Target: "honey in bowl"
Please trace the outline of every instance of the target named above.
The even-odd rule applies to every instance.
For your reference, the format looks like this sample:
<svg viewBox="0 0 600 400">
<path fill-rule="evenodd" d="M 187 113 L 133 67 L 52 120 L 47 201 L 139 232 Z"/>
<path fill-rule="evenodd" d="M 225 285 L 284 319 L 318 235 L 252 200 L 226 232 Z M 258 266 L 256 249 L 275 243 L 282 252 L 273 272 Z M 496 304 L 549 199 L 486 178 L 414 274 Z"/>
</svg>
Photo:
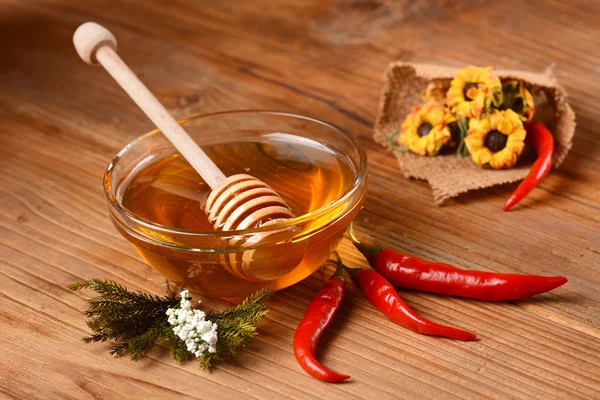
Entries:
<svg viewBox="0 0 600 400">
<path fill-rule="evenodd" d="M 228 143 L 203 146 L 204 150 L 226 175 L 242 173 L 250 174 L 271 186 L 286 202 L 291 208 L 295 215 L 304 215 L 321 207 L 340 197 L 353 181 L 353 172 L 348 164 L 319 143 L 307 140 L 303 143 L 297 142 L 297 136 L 279 134 L 276 138 L 266 138 L 267 143 L 247 142 Z M 145 169 L 132 179 L 125 191 L 122 202 L 123 206 L 133 213 L 143 218 L 169 227 L 193 230 L 213 230 L 212 226 L 203 210 L 208 196 L 211 190 L 192 167 L 177 153 L 156 163 Z"/>
<path fill-rule="evenodd" d="M 271 186 L 286 202 L 298 218 L 282 225 L 258 226 L 253 231 L 231 232 L 215 232 L 204 210 L 210 188 L 187 162 L 161 139 L 159 132 L 147 135 L 124 150 L 111 165 L 104 181 L 107 192 L 115 226 L 134 246 L 150 265 L 174 282 L 210 296 L 231 297 L 246 296 L 263 287 L 269 287 L 275 290 L 294 284 L 309 275 L 324 262 L 337 245 L 351 220 L 359 210 L 364 193 L 364 154 L 351 140 L 331 126 L 314 120 L 285 114 L 257 112 L 221 113 L 184 122 L 187 132 L 201 134 L 202 138 L 195 138 L 207 154 L 227 176 L 244 173 L 254 176 Z M 205 130 L 193 129 L 204 126 Z"/>
</svg>

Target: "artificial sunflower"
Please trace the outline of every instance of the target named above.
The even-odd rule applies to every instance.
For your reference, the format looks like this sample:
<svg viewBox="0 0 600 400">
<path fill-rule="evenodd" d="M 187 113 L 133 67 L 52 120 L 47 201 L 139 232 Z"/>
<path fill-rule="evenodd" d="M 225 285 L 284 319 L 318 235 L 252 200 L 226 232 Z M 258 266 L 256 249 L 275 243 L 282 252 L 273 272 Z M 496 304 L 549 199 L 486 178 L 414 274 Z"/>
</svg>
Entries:
<svg viewBox="0 0 600 400">
<path fill-rule="evenodd" d="M 522 121 L 517 113 L 510 109 L 502 111 L 496 111 L 492 114 L 479 120 L 473 118 L 469 120 L 469 126 L 468 135 L 464 140 L 474 162 L 481 166 L 489 164 L 493 168 L 498 169 L 505 168 L 509 168 L 513 166 L 524 149 L 524 141 L 526 134 Z"/>
<path fill-rule="evenodd" d="M 535 110 L 534 100 L 533 97 L 529 91 L 525 86 L 523 81 L 511 79 L 502 82 L 503 100 L 501 109 L 511 109 L 517 113 L 526 124 L 530 122 L 533 117 Z"/>
<path fill-rule="evenodd" d="M 484 68 L 472 66 L 469 66 L 459 71 L 451 82 L 450 87 L 446 94 L 446 103 L 453 113 L 469 118 L 480 118 L 482 114 L 493 106 L 499 106 L 502 102 L 502 88 L 500 80 L 492 74 L 493 67 Z"/>
<path fill-rule="evenodd" d="M 449 142 L 451 138 L 451 133 L 448 124 L 455 121 L 455 119 L 448 109 L 442 105 L 432 102 L 430 102 L 421 107 L 415 107 L 411 113 L 406 117 L 401 126 L 399 143 L 412 152 L 422 155 L 434 156 L 438 154 L 443 145 Z"/>
</svg>

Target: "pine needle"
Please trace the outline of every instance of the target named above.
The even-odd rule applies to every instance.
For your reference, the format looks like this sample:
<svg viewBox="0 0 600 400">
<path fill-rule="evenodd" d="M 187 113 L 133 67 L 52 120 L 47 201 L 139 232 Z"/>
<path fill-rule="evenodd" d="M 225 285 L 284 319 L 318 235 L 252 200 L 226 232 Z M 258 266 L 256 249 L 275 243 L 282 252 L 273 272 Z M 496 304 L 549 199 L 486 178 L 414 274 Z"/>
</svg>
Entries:
<svg viewBox="0 0 600 400">
<path fill-rule="evenodd" d="M 265 300 L 272 294 L 268 289 L 262 289 L 250 298 L 246 298 L 243 302 L 234 308 L 218 312 L 207 312 L 207 319 L 217 323 L 217 331 L 218 335 L 217 352 L 213 354 L 208 353 L 200 359 L 200 368 L 209 370 L 213 362 L 227 359 L 235 355 L 236 351 L 240 350 L 250 344 L 256 334 L 256 325 L 265 318 L 269 311 Z"/>
<path fill-rule="evenodd" d="M 101 295 L 88 301 L 88 309 L 85 313 L 88 318 L 87 324 L 94 334 L 82 339 L 86 343 L 110 341 L 116 342 L 112 348 L 111 355 L 121 356 L 126 350 L 130 355 L 131 360 L 137 360 L 150 350 L 165 328 L 165 326 L 170 328 L 166 320 L 166 309 L 177 306 L 178 300 L 173 298 L 150 295 L 142 292 L 133 292 L 113 281 L 107 280 L 94 279 L 72 284 L 68 288 L 72 291 L 90 288 Z"/>
<path fill-rule="evenodd" d="M 170 291 L 165 298 L 141 292 L 133 292 L 111 280 L 91 279 L 93 280 L 74 283 L 67 288 L 72 291 L 90 288 L 100 295 L 88 301 L 88 308 L 85 313 L 88 318 L 87 324 L 92 331 L 92 335 L 82 338 L 85 343 L 112 341 L 111 355 L 118 356 L 128 353 L 132 360 L 137 361 L 149 352 L 158 340 L 169 349 L 171 357 L 177 361 L 185 361 L 194 358 L 194 354 L 187 350 L 186 344 L 174 333 L 172 327 L 168 322 L 167 309 L 179 307 L 179 300 Z M 264 288 L 234 308 L 218 312 L 212 311 L 207 312 L 207 319 L 217 324 L 217 353 L 207 353 L 200 361 L 200 368 L 209 369 L 215 361 L 228 359 L 251 342 L 256 334 L 256 326 L 269 312 L 265 301 L 272 293 Z"/>
</svg>

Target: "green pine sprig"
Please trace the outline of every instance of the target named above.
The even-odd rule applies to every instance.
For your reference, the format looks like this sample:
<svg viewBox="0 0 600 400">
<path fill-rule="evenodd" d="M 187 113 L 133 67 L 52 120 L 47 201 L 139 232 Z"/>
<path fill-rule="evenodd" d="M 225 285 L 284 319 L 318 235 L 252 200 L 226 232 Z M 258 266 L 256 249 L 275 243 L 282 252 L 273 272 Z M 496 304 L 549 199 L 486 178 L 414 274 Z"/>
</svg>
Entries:
<svg viewBox="0 0 600 400">
<path fill-rule="evenodd" d="M 177 306 L 178 300 L 174 298 L 154 296 L 141 292 L 133 292 L 113 281 L 107 280 L 94 279 L 87 281 L 75 283 L 69 286 L 69 290 L 74 291 L 85 289 L 92 289 L 100 295 L 88 301 L 88 308 L 85 313 L 88 318 L 87 324 L 92 331 L 92 335 L 82 338 L 85 343 L 114 341 L 111 351 L 111 355 L 121 356 L 124 352 L 128 351 L 132 360 L 137 360 L 147 353 L 165 330 L 170 327 L 166 318 L 166 309 Z"/>
<path fill-rule="evenodd" d="M 169 349 L 171 357 L 177 361 L 191 360 L 195 356 L 188 351 L 184 341 L 177 336 L 168 322 L 167 309 L 179 307 L 179 300 L 173 294 L 163 297 L 131 291 L 111 280 L 92 279 L 92 280 L 72 284 L 68 288 L 72 291 L 90 288 L 100 295 L 88 300 L 88 308 L 85 313 L 88 318 L 87 323 L 93 334 L 82 339 L 85 343 L 112 341 L 111 355 L 121 356 L 127 352 L 132 360 L 137 361 L 151 350 L 154 344 L 159 341 Z M 225 360 L 231 357 L 239 350 L 251 343 L 256 333 L 256 326 L 268 314 L 268 307 L 265 300 L 270 296 L 270 291 L 263 289 L 234 308 L 222 311 L 208 311 L 206 318 L 217 324 L 217 353 L 208 353 L 200 359 L 200 368 L 209 369 L 215 361 Z"/>
<path fill-rule="evenodd" d="M 200 359 L 200 367 L 204 369 L 209 369 L 213 362 L 228 359 L 235 355 L 236 351 L 240 350 L 250 344 L 256 334 L 256 325 L 265 318 L 269 310 L 265 300 L 272 294 L 268 289 L 261 289 L 255 295 L 250 298 L 246 298 L 243 302 L 234 308 L 218 312 L 214 311 L 207 312 L 206 319 L 218 324 L 217 331 L 218 336 L 217 349 L 217 353 L 208 353 Z"/>
</svg>

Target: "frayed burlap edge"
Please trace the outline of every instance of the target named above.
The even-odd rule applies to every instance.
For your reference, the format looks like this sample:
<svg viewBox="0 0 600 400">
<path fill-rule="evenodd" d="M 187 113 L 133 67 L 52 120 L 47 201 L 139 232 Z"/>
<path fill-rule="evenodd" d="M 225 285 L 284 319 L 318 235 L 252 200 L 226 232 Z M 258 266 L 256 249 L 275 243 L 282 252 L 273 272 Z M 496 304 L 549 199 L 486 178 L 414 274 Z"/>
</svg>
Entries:
<svg viewBox="0 0 600 400">
<path fill-rule="evenodd" d="M 427 157 L 414 154 L 394 151 L 404 177 L 427 180 L 433 191 L 434 202 L 438 205 L 448 199 L 471 190 L 480 189 L 501 184 L 515 182 L 526 177 L 531 167 L 531 163 L 504 170 L 496 170 L 480 168 L 471 161 L 470 157 L 460 158 L 453 154 Z M 430 81 L 439 79 L 446 87 L 459 68 L 401 62 L 393 62 L 386 71 L 381 102 L 374 130 L 374 140 L 388 149 L 387 137 L 399 127 L 413 107 L 422 104 L 422 93 Z M 567 101 L 564 89 L 558 85 L 551 66 L 544 73 L 536 73 L 523 71 L 495 70 L 495 74 L 501 78 L 523 79 L 527 84 L 535 99 L 536 113 L 534 118 L 547 125 L 553 133 L 555 141 L 554 168 L 558 167 L 563 161 L 572 145 L 572 140 L 575 130 L 575 114 Z"/>
</svg>

